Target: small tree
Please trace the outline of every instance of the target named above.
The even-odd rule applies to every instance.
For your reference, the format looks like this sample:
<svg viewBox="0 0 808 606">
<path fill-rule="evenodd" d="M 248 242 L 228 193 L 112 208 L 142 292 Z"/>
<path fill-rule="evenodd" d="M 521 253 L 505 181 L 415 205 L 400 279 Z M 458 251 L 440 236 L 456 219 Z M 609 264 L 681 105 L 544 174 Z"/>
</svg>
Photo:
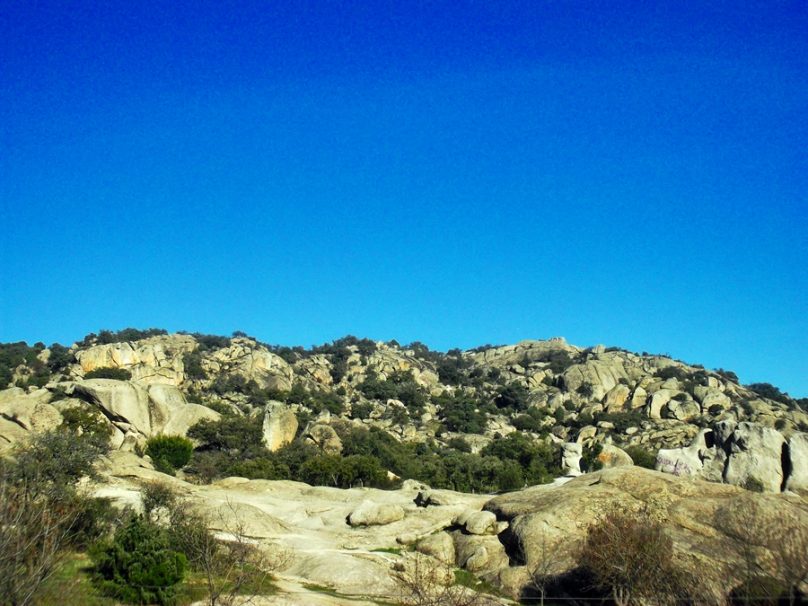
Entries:
<svg viewBox="0 0 808 606">
<path fill-rule="evenodd" d="M 116 532 L 113 540 L 107 544 L 97 547 L 93 555 L 97 574 L 97 585 L 106 594 L 130 603 L 147 604 L 157 603 L 163 606 L 174 604 L 177 586 L 182 580 L 187 567 L 187 557 L 171 545 L 169 532 L 142 516 L 132 518 Z"/>
</svg>

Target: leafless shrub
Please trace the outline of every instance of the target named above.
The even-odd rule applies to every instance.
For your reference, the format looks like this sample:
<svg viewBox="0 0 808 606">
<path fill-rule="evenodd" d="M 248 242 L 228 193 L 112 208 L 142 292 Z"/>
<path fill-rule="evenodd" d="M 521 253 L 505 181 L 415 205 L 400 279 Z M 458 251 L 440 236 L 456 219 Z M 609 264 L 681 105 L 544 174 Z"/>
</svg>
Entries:
<svg viewBox="0 0 808 606">
<path fill-rule="evenodd" d="M 398 577 L 402 589 L 401 596 L 403 603 L 409 606 L 488 606 L 496 603 L 485 595 L 467 587 L 457 584 L 454 568 L 448 563 L 420 554 L 415 554 L 401 565 Z"/>
<path fill-rule="evenodd" d="M 682 572 L 673 559 L 673 542 L 665 533 L 661 522 L 645 510 L 638 512 L 625 511 L 614 508 L 602 515 L 591 524 L 579 554 L 579 563 L 592 574 L 601 588 L 610 591 L 617 606 L 623 606 L 645 600 L 652 600 L 656 603 L 671 603 L 683 596 L 685 584 Z"/>
</svg>

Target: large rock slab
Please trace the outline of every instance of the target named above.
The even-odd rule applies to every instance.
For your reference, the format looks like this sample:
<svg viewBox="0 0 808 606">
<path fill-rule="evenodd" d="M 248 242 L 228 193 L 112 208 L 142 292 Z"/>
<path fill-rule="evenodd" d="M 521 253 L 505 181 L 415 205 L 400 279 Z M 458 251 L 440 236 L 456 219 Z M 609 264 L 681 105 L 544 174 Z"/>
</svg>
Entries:
<svg viewBox="0 0 808 606">
<path fill-rule="evenodd" d="M 808 433 L 794 433 L 789 440 L 788 445 L 790 472 L 785 489 L 802 493 L 808 493 Z"/>
<path fill-rule="evenodd" d="M 352 526 L 365 526 L 386 525 L 403 519 L 406 514 L 402 506 L 396 504 L 384 503 L 381 504 L 370 501 L 365 501 L 349 514 L 348 519 L 348 523 Z"/>
<path fill-rule="evenodd" d="M 101 368 L 121 368 L 130 371 L 134 380 L 144 383 L 157 383 L 175 385 L 180 385 L 185 379 L 183 359 L 184 354 L 193 351 L 197 346 L 195 339 L 188 335 L 164 335 L 141 340 L 136 342 L 127 342 L 99 345 L 76 351 L 76 357 L 78 362 L 73 371 L 74 376 L 82 377 L 88 372 Z"/>
<path fill-rule="evenodd" d="M 262 441 L 266 448 L 272 452 L 276 451 L 288 444 L 295 438 L 298 427 L 298 421 L 296 415 L 284 404 L 280 402 L 272 401 L 266 405 L 263 423 L 263 432 Z"/>
<path fill-rule="evenodd" d="M 785 439 L 777 430 L 754 423 L 744 422 L 738 424 L 733 433 L 728 463 L 724 475 L 724 480 L 728 483 L 753 489 L 760 488 L 767 491 L 777 492 L 781 490 L 783 479 L 782 458 Z"/>
<path fill-rule="evenodd" d="M 577 548 L 585 536 L 589 524 L 605 511 L 615 508 L 624 511 L 648 510 L 661 521 L 679 553 L 688 554 L 681 562 L 689 573 L 700 576 L 704 569 L 726 570 L 729 576 L 740 570 L 735 545 L 719 526 L 719 512 L 732 510 L 746 499 L 754 499 L 763 512 L 777 518 L 785 509 L 804 516 L 808 508 L 802 499 L 781 494 L 755 494 L 734 486 L 684 478 L 636 467 L 619 467 L 580 476 L 559 486 L 543 485 L 496 497 L 483 507 L 495 513 L 499 519 L 510 522 L 508 530 L 499 537 L 512 561 L 530 570 L 540 565 L 544 554 L 551 554 L 550 566 L 553 573 L 563 573 L 577 565 Z M 724 577 L 723 581 L 727 587 L 737 583 L 741 579 Z"/>
<path fill-rule="evenodd" d="M 0 391 L 0 417 L 18 427 L 24 432 L 40 432 L 55 428 L 61 424 L 62 417 L 58 410 L 48 402 L 52 396 L 48 390 L 42 389 L 29 393 L 20 388 L 15 387 Z M 25 434 L 19 434 L 15 431 L 10 431 L 8 435 L 8 442 L 12 441 L 10 435 L 20 436 Z"/>
</svg>

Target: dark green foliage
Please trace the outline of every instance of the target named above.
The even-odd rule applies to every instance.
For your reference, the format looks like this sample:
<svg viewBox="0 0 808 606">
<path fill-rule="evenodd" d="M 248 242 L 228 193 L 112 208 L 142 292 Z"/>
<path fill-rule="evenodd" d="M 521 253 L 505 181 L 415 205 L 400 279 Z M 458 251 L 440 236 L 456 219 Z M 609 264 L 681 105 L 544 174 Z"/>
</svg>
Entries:
<svg viewBox="0 0 808 606">
<path fill-rule="evenodd" d="M 369 371 L 365 379 L 358 387 L 361 392 L 366 398 L 384 401 L 390 399 L 395 399 L 400 401 L 406 406 L 407 410 L 415 414 L 420 414 L 426 402 L 426 396 L 423 390 L 415 381 L 411 372 L 396 372 L 382 382 L 376 373 Z"/>
<path fill-rule="evenodd" d="M 656 454 L 647 450 L 640 445 L 624 447 L 624 451 L 633 459 L 635 465 L 649 469 L 654 469 L 656 462 Z"/>
<path fill-rule="evenodd" d="M 99 444 L 97 440 L 83 438 L 67 427 L 60 427 L 53 430 L 35 435 L 28 444 L 17 451 L 15 465 L 6 470 L 6 478 L 16 485 L 22 486 L 31 499 L 47 493 L 51 498 L 60 499 L 67 494 L 73 494 L 73 485 L 81 478 L 87 476 L 94 477 L 93 465 L 97 458 L 108 451 L 108 446 Z"/>
<path fill-rule="evenodd" d="M 584 382 L 576 390 L 578 394 L 586 398 L 591 398 L 594 393 L 594 389 L 592 385 L 588 383 Z"/>
<path fill-rule="evenodd" d="M 684 381 L 688 379 L 688 374 L 686 370 L 676 366 L 668 366 L 658 370 L 655 373 L 658 378 L 665 380 L 672 378 L 674 378 L 680 381 Z"/>
<path fill-rule="evenodd" d="M 321 485 L 348 488 L 358 485 L 363 486 L 386 487 L 390 484 L 385 471 L 380 465 L 378 458 L 368 455 L 352 455 L 345 457 L 326 455 L 319 455 L 306 461 L 299 469 L 299 479 L 313 485 Z"/>
<path fill-rule="evenodd" d="M 159 468 L 165 468 L 166 465 L 173 470 L 181 469 L 190 461 L 193 451 L 193 443 L 187 438 L 180 436 L 161 435 L 150 438 L 147 443 L 146 452 L 152 459 Z"/>
<path fill-rule="evenodd" d="M 558 424 L 563 423 L 566 417 L 565 411 L 565 407 L 558 407 L 553 413 L 553 417 Z"/>
<path fill-rule="evenodd" d="M 479 403 L 472 396 L 461 393 L 451 395 L 445 392 L 432 400 L 440 408 L 440 413 L 443 424 L 447 430 L 455 432 L 480 434 L 484 432 L 487 421 L 486 415 L 478 410 Z"/>
<path fill-rule="evenodd" d="M 559 457 L 557 450 L 553 447 L 543 443 L 534 441 L 518 432 L 513 432 L 505 437 L 496 439 L 490 443 L 479 453 L 483 456 L 492 456 L 504 461 L 513 461 L 519 464 L 524 475 L 524 479 L 529 485 L 550 482 L 555 476 L 560 475 Z"/>
<path fill-rule="evenodd" d="M 542 422 L 547 416 L 546 411 L 533 407 L 528 409 L 526 414 L 519 415 L 512 420 L 512 423 L 515 428 L 521 431 L 541 432 L 542 428 Z"/>
<path fill-rule="evenodd" d="M 250 479 L 262 479 L 273 480 L 290 479 L 290 471 L 287 466 L 268 456 L 264 456 L 243 460 L 232 461 L 229 465 L 227 475 L 243 477 Z"/>
<path fill-rule="evenodd" d="M 596 415 L 595 422 L 606 421 L 613 424 L 616 432 L 623 432 L 630 427 L 640 427 L 645 419 L 642 413 L 638 411 L 628 412 L 600 413 Z"/>
<path fill-rule="evenodd" d="M 81 435 L 83 440 L 90 441 L 100 453 L 106 452 L 112 432 L 112 427 L 99 410 L 87 406 L 76 406 L 62 410 L 62 427 L 77 435 Z"/>
<path fill-rule="evenodd" d="M 191 427 L 187 433 L 188 437 L 197 440 L 203 444 L 203 449 L 224 451 L 234 455 L 244 456 L 247 451 L 257 448 L 261 448 L 262 432 L 262 420 L 255 418 L 243 416 L 227 416 L 217 421 L 203 420 Z"/>
<path fill-rule="evenodd" d="M 441 357 L 436 366 L 439 378 L 442 383 L 452 385 L 463 385 L 469 383 L 469 377 L 464 371 L 470 366 L 470 362 L 462 357 L 462 352 L 458 349 L 452 349 L 445 356 Z"/>
<path fill-rule="evenodd" d="M 51 373 L 55 373 L 63 371 L 76 360 L 72 352 L 67 347 L 63 346 L 58 343 L 53 343 L 50 348 L 50 354 L 47 361 L 47 365 Z"/>
<path fill-rule="evenodd" d="M 191 379 L 204 379 L 208 377 L 202 365 L 202 356 L 198 348 L 192 352 L 184 354 L 183 359 L 183 364 L 185 375 Z"/>
<path fill-rule="evenodd" d="M 230 393 L 237 393 L 261 399 L 263 395 L 257 383 L 252 379 L 248 381 L 243 375 L 236 373 L 219 375 L 214 381 L 210 388 L 211 391 L 219 395 L 224 395 Z"/>
<path fill-rule="evenodd" d="M 739 384 L 740 382 L 737 374 L 732 371 L 726 370 L 722 368 L 715 369 L 716 374 L 717 374 L 726 380 Z"/>
<path fill-rule="evenodd" d="M 198 333 L 192 333 L 191 336 L 197 341 L 199 350 L 203 352 L 212 351 L 229 347 L 231 343 L 231 339 L 224 336 L 210 335 Z"/>
<path fill-rule="evenodd" d="M 471 446 L 465 438 L 459 436 L 455 436 L 447 441 L 447 447 L 451 449 L 456 450 L 460 452 L 471 453 Z"/>
<path fill-rule="evenodd" d="M 766 398 L 788 405 L 793 405 L 793 401 L 788 394 L 781 391 L 780 389 L 769 383 L 754 383 L 746 386 L 745 387 L 760 396 Z"/>
<path fill-rule="evenodd" d="M 592 472 L 601 469 L 603 466 L 602 462 L 598 459 L 598 455 L 602 452 L 602 445 L 596 443 L 596 445 L 589 447 L 583 449 L 581 461 L 581 469 L 585 472 Z"/>
<path fill-rule="evenodd" d="M 23 374 L 26 378 L 18 382 L 18 386 L 23 388 L 29 385 L 43 386 L 50 380 L 50 371 L 48 366 L 37 357 L 45 347 L 41 344 L 36 344 L 31 348 L 24 342 L 0 344 L 0 389 L 6 388 L 12 381 L 15 369 L 20 366 L 24 366 Z"/>
<path fill-rule="evenodd" d="M 563 350 L 552 350 L 546 355 L 542 361 L 549 363 L 548 368 L 555 374 L 560 374 L 564 372 L 576 362 L 568 352 Z"/>
<path fill-rule="evenodd" d="M 497 395 L 494 400 L 494 404 L 501 409 L 508 409 L 514 411 L 520 411 L 528 409 L 528 391 L 526 387 L 517 383 L 513 383 L 500 388 Z"/>
<path fill-rule="evenodd" d="M 356 402 L 351 405 L 351 418 L 356 419 L 365 419 L 369 418 L 373 410 L 373 405 L 369 403 L 365 402 Z"/>
<path fill-rule="evenodd" d="M 117 332 L 108 330 L 100 330 L 98 334 L 90 333 L 79 343 L 85 347 L 89 346 L 125 342 L 136 341 L 156 336 L 168 334 L 166 330 L 153 328 L 142 330 L 131 328 L 126 328 Z"/>
<path fill-rule="evenodd" d="M 130 371 L 126 369 L 120 368 L 107 367 L 105 368 L 99 368 L 89 371 L 84 375 L 84 379 L 111 379 L 125 381 L 130 380 L 132 376 Z"/>
<path fill-rule="evenodd" d="M 318 390 L 308 391 L 301 383 L 296 383 L 287 394 L 277 394 L 271 398 L 289 403 L 303 405 L 310 409 L 314 414 L 318 414 L 325 410 L 329 411 L 331 414 L 338 415 L 342 414 L 344 410 L 344 404 L 342 398 L 332 391 Z"/>
<path fill-rule="evenodd" d="M 151 604 L 170 605 L 175 603 L 177 586 L 183 579 L 187 566 L 187 557 L 172 548 L 168 531 L 141 517 L 133 517 L 116 532 L 113 540 L 96 548 L 92 554 L 97 575 L 96 582 L 100 590 L 107 595 L 131 604 Z"/>
</svg>

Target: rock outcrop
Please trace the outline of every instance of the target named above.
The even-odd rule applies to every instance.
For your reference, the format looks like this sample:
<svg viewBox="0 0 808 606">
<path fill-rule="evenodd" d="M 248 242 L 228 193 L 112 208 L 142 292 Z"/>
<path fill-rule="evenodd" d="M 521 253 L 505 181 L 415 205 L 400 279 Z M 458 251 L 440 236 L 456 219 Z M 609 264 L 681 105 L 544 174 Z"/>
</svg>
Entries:
<svg viewBox="0 0 808 606">
<path fill-rule="evenodd" d="M 756 423 L 723 421 L 714 425 L 712 429 L 702 429 L 690 446 L 673 449 L 662 449 L 657 453 L 656 470 L 682 476 L 695 477 L 711 481 L 720 481 L 758 491 L 778 492 L 784 489 L 804 489 L 806 476 L 804 444 L 806 434 L 794 432 L 787 446 L 785 437 L 776 430 Z"/>
<path fill-rule="evenodd" d="M 262 439 L 263 443 L 270 452 L 274 452 L 291 442 L 294 438 L 297 432 L 298 426 L 298 421 L 295 415 L 284 403 L 273 401 L 267 404 L 264 415 L 263 426 L 263 434 Z"/>
</svg>

